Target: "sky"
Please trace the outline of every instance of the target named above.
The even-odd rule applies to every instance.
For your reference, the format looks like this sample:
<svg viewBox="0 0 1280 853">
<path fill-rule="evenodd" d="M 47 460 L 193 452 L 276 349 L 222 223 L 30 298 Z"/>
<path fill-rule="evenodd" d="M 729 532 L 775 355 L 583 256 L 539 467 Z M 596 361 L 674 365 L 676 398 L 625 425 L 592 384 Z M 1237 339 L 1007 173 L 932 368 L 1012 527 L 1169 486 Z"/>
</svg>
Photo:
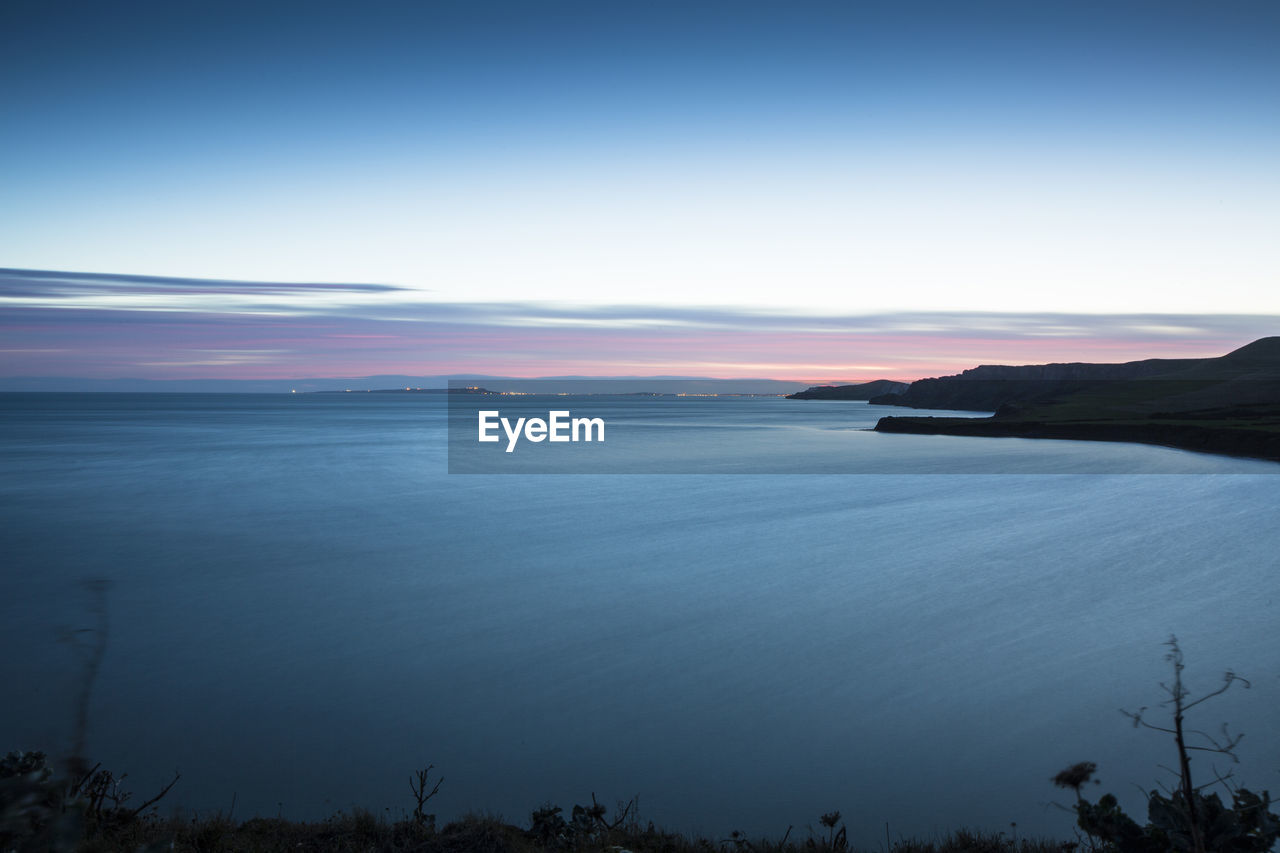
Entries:
<svg viewBox="0 0 1280 853">
<path fill-rule="evenodd" d="M 764 376 L 822 381 L 933 376 L 978 364 L 1216 355 L 1280 329 L 1280 6 L 1272 2 L 744 2 L 86 3 L 9 0 L 0 12 L 0 376 L 281 377 L 451 373 Z"/>
</svg>

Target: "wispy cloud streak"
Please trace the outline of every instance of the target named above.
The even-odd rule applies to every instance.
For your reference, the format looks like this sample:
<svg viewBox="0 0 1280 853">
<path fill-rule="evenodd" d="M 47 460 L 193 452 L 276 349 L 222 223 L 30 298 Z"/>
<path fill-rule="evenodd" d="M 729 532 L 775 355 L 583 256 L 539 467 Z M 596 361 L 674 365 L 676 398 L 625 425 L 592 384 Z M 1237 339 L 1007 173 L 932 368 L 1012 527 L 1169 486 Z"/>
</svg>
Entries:
<svg viewBox="0 0 1280 853">
<path fill-rule="evenodd" d="M 133 312 L 176 312 L 276 314 L 323 312 L 358 303 L 372 296 L 401 292 L 404 288 L 385 284 L 268 282 L 10 269 L 0 269 L 0 307 L 113 310 Z"/>
<path fill-rule="evenodd" d="M 0 376 L 127 376 L 140 378 L 358 376 L 373 374 L 499 373 L 508 375 L 673 374 L 769 377 L 823 381 L 886 377 L 909 379 L 952 372 L 981 363 L 1029 363 L 1055 361 L 1110 361 L 1219 354 L 1280 329 L 1280 317 L 1255 315 L 1083 314 L 967 312 L 909 312 L 858 314 L 768 313 L 745 308 L 551 304 L 542 302 L 469 303 L 432 301 L 429 294 L 392 285 L 269 283 L 10 270 L 0 270 Z"/>
</svg>

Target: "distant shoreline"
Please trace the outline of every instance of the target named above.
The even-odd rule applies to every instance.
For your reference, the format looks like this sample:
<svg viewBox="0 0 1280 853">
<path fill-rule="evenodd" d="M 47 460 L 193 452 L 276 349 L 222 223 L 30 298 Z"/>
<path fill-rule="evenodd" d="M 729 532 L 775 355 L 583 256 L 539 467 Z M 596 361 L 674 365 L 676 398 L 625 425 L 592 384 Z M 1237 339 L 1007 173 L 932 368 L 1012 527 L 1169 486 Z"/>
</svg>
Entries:
<svg viewBox="0 0 1280 853">
<path fill-rule="evenodd" d="M 1280 462 L 1280 433 L 1236 429 L 1180 423 L 1096 422 L 1059 422 L 1006 420 L 998 418 L 967 418 L 886 416 L 880 419 L 873 430 L 880 433 L 901 434 L 999 437 L 1139 443 L 1212 454 Z"/>
</svg>

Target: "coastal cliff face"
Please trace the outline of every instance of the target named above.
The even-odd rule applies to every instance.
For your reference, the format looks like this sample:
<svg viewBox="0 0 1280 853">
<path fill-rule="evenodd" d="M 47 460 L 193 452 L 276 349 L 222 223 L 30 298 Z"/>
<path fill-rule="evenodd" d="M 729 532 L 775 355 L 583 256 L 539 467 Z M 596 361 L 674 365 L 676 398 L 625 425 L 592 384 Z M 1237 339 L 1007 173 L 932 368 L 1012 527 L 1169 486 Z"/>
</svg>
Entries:
<svg viewBox="0 0 1280 853">
<path fill-rule="evenodd" d="M 816 386 L 787 396 L 787 399 L 859 400 L 869 400 L 874 397 L 883 396 L 893 396 L 904 392 L 909 388 L 908 383 L 886 380 L 877 380 L 865 383 L 836 386 Z"/>
<path fill-rule="evenodd" d="M 982 365 L 964 371 L 952 378 L 974 380 L 1046 380 L 1057 381 L 1080 380 L 1108 380 L 1141 378 L 1164 374 L 1190 367 L 1200 363 L 1203 359 L 1149 359 L 1115 364 L 1105 363 L 1055 363 L 1040 365 L 1011 366 L 1005 365 Z"/>
<path fill-rule="evenodd" d="M 883 417 L 875 428 L 879 432 L 1028 437 L 1151 443 L 1202 451 L 1280 460 L 1280 337 L 1267 337 L 1217 358 L 1170 360 L 1155 359 L 1118 364 L 1059 364 L 1016 366 L 980 366 L 957 375 L 914 382 L 903 394 L 871 399 L 873 404 L 926 408 L 995 412 L 991 418 Z"/>
<path fill-rule="evenodd" d="M 1213 359 L 1150 359 L 1118 364 L 1072 363 L 1015 366 L 982 365 L 951 376 L 918 380 L 900 394 L 875 397 L 872 402 L 878 405 L 894 405 L 912 408 L 946 409 L 970 411 L 995 411 L 1007 403 L 1035 401 L 1043 403 L 1088 388 L 1092 383 L 1142 379 L 1164 376 L 1193 368 Z"/>
<path fill-rule="evenodd" d="M 870 398 L 873 405 L 886 405 L 925 409 L 994 412 L 1003 405 L 1013 402 L 1048 401 L 1055 395 L 1084 387 L 1077 382 L 1068 385 L 1061 382 L 1037 379 L 998 379 L 967 377 L 962 375 L 918 380 L 911 384 L 906 391 L 896 395 L 881 395 Z"/>
<path fill-rule="evenodd" d="M 1174 406 L 1173 410 L 1185 411 L 1250 402 L 1265 402 L 1273 397 L 1272 390 L 1262 385 L 1280 382 L 1280 337 L 1267 337 L 1220 357 L 1201 359 L 1150 359 L 1117 364 L 1063 363 L 1018 366 L 982 365 L 951 376 L 918 380 L 900 394 L 872 397 L 872 404 L 920 408 L 994 412 L 1006 405 L 1051 404 L 1088 391 L 1104 391 L 1111 397 L 1163 396 L 1194 391 L 1190 383 L 1199 383 L 1201 391 L 1209 385 L 1232 383 L 1229 394 L 1227 385 Z M 1136 393 L 1137 386 L 1130 386 L 1118 394 L 1122 384 L 1150 380 L 1149 394 Z M 1184 381 L 1184 386 L 1157 383 Z M 1252 390 L 1246 383 L 1259 383 Z"/>
</svg>

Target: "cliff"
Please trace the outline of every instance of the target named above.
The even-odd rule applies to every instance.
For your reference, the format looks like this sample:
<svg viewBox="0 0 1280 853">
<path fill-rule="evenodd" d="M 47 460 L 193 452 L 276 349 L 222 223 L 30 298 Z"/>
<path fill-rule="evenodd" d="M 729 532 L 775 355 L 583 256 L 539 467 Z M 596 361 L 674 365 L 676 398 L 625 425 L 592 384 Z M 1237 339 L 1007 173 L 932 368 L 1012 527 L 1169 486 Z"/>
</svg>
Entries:
<svg viewBox="0 0 1280 853">
<path fill-rule="evenodd" d="M 1280 337 L 1267 337 L 1217 358 L 1172 360 L 1155 359 L 1118 364 L 1060 364 L 1015 366 L 980 366 L 957 375 L 917 381 L 904 394 L 872 398 L 873 404 L 994 412 L 990 418 L 885 417 L 874 428 L 879 432 L 1028 437 L 1151 443 L 1193 450 L 1280 460 Z"/>
<path fill-rule="evenodd" d="M 908 383 L 886 380 L 877 380 L 866 383 L 834 386 L 814 386 L 803 391 L 788 395 L 786 399 L 858 400 L 869 400 L 874 397 L 896 395 L 905 392 L 909 387 Z"/>
</svg>

